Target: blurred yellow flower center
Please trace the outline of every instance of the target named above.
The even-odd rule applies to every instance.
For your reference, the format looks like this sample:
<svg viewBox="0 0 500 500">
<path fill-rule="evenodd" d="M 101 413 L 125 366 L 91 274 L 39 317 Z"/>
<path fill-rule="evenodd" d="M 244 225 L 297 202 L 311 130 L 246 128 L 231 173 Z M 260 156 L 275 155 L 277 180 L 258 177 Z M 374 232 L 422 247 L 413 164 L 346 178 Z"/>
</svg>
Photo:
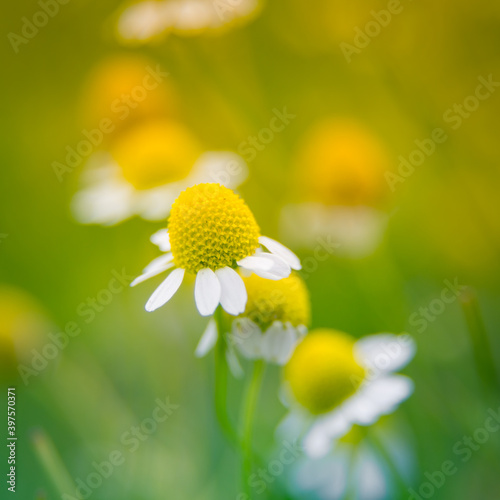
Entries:
<svg viewBox="0 0 500 500">
<path fill-rule="evenodd" d="M 111 154 L 120 167 L 125 179 L 138 189 L 147 189 L 183 179 L 188 176 L 194 164 L 202 152 L 201 148 L 195 139 L 186 128 L 179 124 L 163 120 L 149 122 L 135 127 L 123 134 L 111 149 Z"/>
<path fill-rule="evenodd" d="M 354 356 L 353 348 L 355 340 L 346 334 L 338 331 L 326 329 L 311 331 L 297 347 L 285 368 L 285 378 L 289 383 L 294 396 L 299 403 L 315 415 L 327 412 L 336 407 L 355 392 L 361 383 L 365 373 L 364 369 L 358 364 Z"/>
<path fill-rule="evenodd" d="M 308 135 L 298 154 L 299 172 L 299 185 L 313 201 L 317 201 L 330 205 L 372 205 L 377 203 L 382 197 L 386 188 L 384 173 L 389 167 L 388 158 L 379 141 L 368 131 L 356 123 L 345 121 L 325 121 L 314 128 Z"/>
<path fill-rule="evenodd" d="M 225 267 L 234 267 L 236 261 L 253 254 L 259 245 L 258 241 L 260 230 L 251 211 L 243 200 L 231 190 L 218 184 L 200 184 L 183 191 L 173 204 L 168 225 L 172 252 L 176 266 L 195 273 L 204 268 L 215 270 Z"/>
<path fill-rule="evenodd" d="M 308 325 L 310 317 L 310 307 L 308 290 L 299 275 L 294 273 L 287 278 L 277 281 L 265 279 L 253 274 L 249 277 L 244 278 L 248 296 L 247 306 L 243 316 L 247 317 L 260 326 L 264 332 L 274 321 L 288 322 L 295 326 Z"/>
</svg>

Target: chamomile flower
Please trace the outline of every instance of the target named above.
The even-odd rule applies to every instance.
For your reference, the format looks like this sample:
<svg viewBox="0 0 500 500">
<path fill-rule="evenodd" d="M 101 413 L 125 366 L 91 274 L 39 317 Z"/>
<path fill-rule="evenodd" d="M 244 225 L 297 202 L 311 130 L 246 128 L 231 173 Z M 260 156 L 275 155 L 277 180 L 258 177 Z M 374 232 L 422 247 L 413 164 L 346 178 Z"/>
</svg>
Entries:
<svg viewBox="0 0 500 500">
<path fill-rule="evenodd" d="M 300 261 L 290 250 L 278 242 L 260 234 L 260 229 L 251 211 L 242 199 L 228 188 L 219 184 L 209 183 L 191 187 L 182 192 L 173 204 L 167 227 L 152 235 L 152 241 L 165 253 L 150 263 L 139 277 L 132 282 L 132 286 L 170 269 L 175 268 L 151 296 L 146 305 L 146 311 L 153 311 L 168 302 L 179 288 L 187 272 L 196 275 L 194 295 L 197 308 L 202 316 L 212 315 L 219 304 L 228 314 L 235 315 L 244 313 L 247 302 L 247 290 L 243 280 L 236 270 L 238 268 L 248 270 L 266 279 L 277 280 L 288 277 L 293 269 L 301 269 Z"/>
<path fill-rule="evenodd" d="M 285 388 L 291 401 L 291 411 L 280 426 L 280 432 L 304 435 L 303 443 L 306 454 L 313 458 L 323 457 L 331 450 L 334 442 L 349 432 L 354 425 L 367 426 L 376 422 L 381 416 L 391 414 L 413 391 L 413 383 L 411 379 L 393 372 L 407 364 L 415 353 L 414 341 L 407 335 L 378 334 L 357 340 L 344 333 L 327 329 L 311 331 L 299 344 L 284 369 Z"/>
<path fill-rule="evenodd" d="M 289 475 L 291 489 L 296 492 L 313 494 L 319 500 L 341 500 L 350 494 L 358 500 L 384 500 L 390 498 L 398 498 L 397 478 L 395 472 L 410 483 L 415 467 L 415 458 L 407 439 L 407 434 L 398 421 L 387 416 L 388 421 L 381 421 L 370 427 L 368 432 L 366 428 L 356 425 L 345 435 L 332 443 L 332 448 L 327 456 L 319 458 L 302 457 L 293 465 Z"/>
<path fill-rule="evenodd" d="M 296 164 L 296 182 L 302 198 L 299 203 L 290 204 L 283 209 L 282 218 L 282 230 L 288 240 L 297 245 L 313 246 L 317 244 L 318 237 L 328 235 L 338 243 L 338 253 L 354 257 L 363 256 L 370 253 L 375 249 L 383 234 L 387 217 L 379 208 L 386 196 L 387 186 L 384 175 L 389 167 L 388 156 L 379 140 L 361 124 L 350 120 L 336 120 L 330 119 L 319 123 L 308 132 L 299 147 Z"/>
<path fill-rule="evenodd" d="M 234 375 L 238 376 L 241 371 L 235 354 L 235 350 L 248 359 L 262 359 L 268 362 L 282 365 L 288 361 L 298 341 L 306 334 L 310 319 L 310 312 L 309 293 L 302 278 L 297 273 L 293 273 L 288 277 L 277 281 L 263 278 L 255 274 L 242 277 L 247 292 L 248 298 L 245 311 L 237 317 L 233 319 L 228 327 L 229 332 L 218 332 L 217 325 L 213 319 L 209 323 L 194 353 L 199 357 L 204 355 L 214 346 L 219 333 L 227 334 L 227 343 L 228 351 L 226 357 Z"/>
<path fill-rule="evenodd" d="M 230 0 L 144 0 L 128 6 L 120 13 L 116 29 L 118 38 L 124 42 L 144 43 L 171 33 L 181 36 L 192 36 L 208 32 L 217 32 L 246 22 L 256 15 L 260 7 L 260 0 L 238 0 L 237 2 Z"/>
<path fill-rule="evenodd" d="M 176 121 L 164 119 L 155 119 L 139 123 L 121 134 L 109 147 L 107 152 L 102 151 L 94 155 L 82 175 L 82 188 L 74 197 L 72 207 L 76 219 L 81 223 L 111 225 L 136 215 L 148 220 L 162 220 L 169 214 L 172 204 L 181 191 L 194 184 L 216 180 L 230 187 L 237 187 L 247 176 L 247 166 L 241 157 L 231 152 L 204 152 L 198 141 L 186 127 Z"/>
</svg>

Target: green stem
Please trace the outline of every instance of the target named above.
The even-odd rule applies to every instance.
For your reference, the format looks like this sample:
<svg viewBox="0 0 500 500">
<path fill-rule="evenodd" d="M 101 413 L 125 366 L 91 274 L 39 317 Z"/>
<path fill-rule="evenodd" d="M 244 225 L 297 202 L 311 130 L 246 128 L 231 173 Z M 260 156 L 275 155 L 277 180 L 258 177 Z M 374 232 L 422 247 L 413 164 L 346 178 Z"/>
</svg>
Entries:
<svg viewBox="0 0 500 500">
<path fill-rule="evenodd" d="M 239 444 L 239 440 L 229 418 L 227 410 L 227 395 L 228 369 L 226 359 L 226 343 L 224 335 L 224 325 L 222 309 L 219 307 L 214 314 L 214 318 L 217 324 L 218 336 L 217 342 L 215 348 L 215 405 L 216 415 L 220 426 L 223 432 L 230 443 L 237 447 Z"/>
<path fill-rule="evenodd" d="M 249 488 L 248 479 L 252 473 L 254 461 L 254 456 L 252 446 L 253 425 L 254 417 L 264 373 L 265 363 L 261 360 L 257 360 L 254 365 L 252 377 L 249 383 L 243 404 L 242 416 L 243 422 L 242 453 L 243 451 L 242 475 L 243 487 L 247 494 L 249 499 L 251 498 L 251 493 Z"/>
<path fill-rule="evenodd" d="M 475 291 L 471 287 L 466 287 L 460 296 L 460 300 L 465 317 L 472 345 L 474 357 L 478 373 L 485 388 L 493 394 L 497 394 L 500 389 L 500 382 L 492 353 L 491 345 L 482 317 Z"/>
<path fill-rule="evenodd" d="M 33 432 L 31 439 L 36 454 L 41 464 L 49 477 L 61 496 L 66 495 L 71 495 L 74 491 L 75 487 L 70 475 L 65 466 L 54 444 L 47 434 L 40 429 Z"/>
</svg>

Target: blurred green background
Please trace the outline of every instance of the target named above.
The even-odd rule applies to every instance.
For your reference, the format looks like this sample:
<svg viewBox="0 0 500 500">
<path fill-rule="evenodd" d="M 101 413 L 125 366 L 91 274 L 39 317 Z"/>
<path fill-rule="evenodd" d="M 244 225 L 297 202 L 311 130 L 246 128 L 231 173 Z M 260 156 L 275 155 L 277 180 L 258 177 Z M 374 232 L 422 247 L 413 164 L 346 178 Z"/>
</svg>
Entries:
<svg viewBox="0 0 500 500">
<path fill-rule="evenodd" d="M 297 117 L 249 163 L 250 177 L 240 190 L 265 233 L 280 240 L 280 214 L 284 204 L 298 202 L 295 167 L 300 141 L 317 122 L 330 117 L 357 120 L 385 145 L 391 171 L 398 173 L 398 155 L 407 155 L 438 126 L 449 136 L 393 193 L 387 188 L 382 208 L 389 218 L 382 242 L 371 255 L 355 259 L 334 254 L 306 276 L 312 299 L 313 326 L 329 326 L 360 336 L 377 332 L 410 332 L 418 344 L 418 355 L 405 372 L 415 380 L 416 392 L 397 412 L 409 429 L 406 438 L 415 448 L 418 467 L 411 486 L 416 487 L 448 458 L 459 462 L 453 451 L 454 444 L 483 424 L 488 410 L 500 408 L 499 384 L 483 373 L 486 362 L 500 363 L 499 251 L 500 223 L 498 123 L 500 91 L 493 92 L 455 131 L 443 119 L 444 112 L 474 93 L 479 77 L 500 79 L 500 5 L 490 2 L 401 2 L 404 7 L 348 64 L 339 43 L 353 43 L 356 27 L 363 28 L 371 18 L 370 11 L 388 8 L 386 2 L 266 2 L 254 20 L 221 33 L 184 36 L 173 34 L 151 45 L 123 47 L 114 39 L 112 25 L 119 2 L 71 0 L 15 54 L 8 33 L 20 34 L 24 16 L 30 17 L 41 8 L 32 0 L 6 5 L 1 20 L 3 77 L 0 82 L 2 101 L 0 258 L 2 283 L 20 288 L 36 298 L 49 325 L 41 332 L 42 340 L 76 320 L 82 332 L 26 386 L 17 381 L 18 499 L 61 498 L 40 454 L 50 440 L 71 479 L 84 478 L 114 450 L 122 450 L 126 459 L 90 496 L 97 499 L 234 499 L 241 490 L 238 458 L 217 428 L 212 402 L 213 366 L 211 357 L 199 360 L 192 354 L 207 321 L 196 314 L 191 287 L 184 287 L 169 305 L 149 315 L 143 307 L 155 284 L 120 291 L 87 322 L 80 305 L 106 289 L 114 271 L 134 277 L 157 253 L 148 236 L 166 224 L 133 219 L 110 228 L 76 224 L 70 212 L 70 200 L 77 190 L 81 167 L 57 180 L 51 163 L 64 160 L 65 148 L 82 140 L 82 109 L 91 104 L 81 101 L 89 74 L 106 55 L 140 54 L 163 67 L 176 91 L 181 117 L 208 150 L 238 150 L 242 142 L 269 124 L 273 108 L 287 109 Z M 499 499 L 500 436 L 494 434 L 433 496 L 437 499 Z M 452 302 L 421 331 L 409 318 L 441 295 L 446 279 L 474 288 L 488 341 L 467 325 L 462 305 L 468 298 Z M 272 367 L 267 373 L 256 425 L 256 442 L 263 455 L 273 448 L 273 430 L 286 411 L 277 399 L 281 371 Z M 180 406 L 132 454 L 122 445 L 122 434 L 152 415 L 157 397 Z M 230 414 L 236 420 L 242 381 L 230 381 Z M 305 498 L 277 488 L 261 498 Z M 313 255 L 307 248 L 294 248 L 302 259 Z"/>
</svg>

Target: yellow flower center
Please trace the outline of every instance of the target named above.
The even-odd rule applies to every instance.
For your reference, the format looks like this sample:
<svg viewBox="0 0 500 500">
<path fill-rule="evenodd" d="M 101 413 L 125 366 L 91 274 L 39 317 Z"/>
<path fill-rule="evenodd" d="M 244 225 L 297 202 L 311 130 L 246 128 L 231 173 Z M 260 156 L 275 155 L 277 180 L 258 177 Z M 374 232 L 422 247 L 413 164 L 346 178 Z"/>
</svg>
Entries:
<svg viewBox="0 0 500 500">
<path fill-rule="evenodd" d="M 147 189 L 183 179 L 188 175 L 202 151 L 198 143 L 186 128 L 179 124 L 163 120 L 157 120 L 144 123 L 129 130 L 123 134 L 111 149 L 111 154 L 121 168 L 124 178 L 138 189 Z"/>
<path fill-rule="evenodd" d="M 362 382 L 365 372 L 355 359 L 353 347 L 356 340 L 344 333 L 328 329 L 319 329 L 309 333 L 297 347 L 285 368 L 285 378 L 289 383 L 293 394 L 296 400 L 313 414 L 325 413 L 336 407 L 354 393 Z"/>
<path fill-rule="evenodd" d="M 298 154 L 299 177 L 298 182 L 313 201 L 317 201 L 330 205 L 370 205 L 377 204 L 383 196 L 386 187 L 384 173 L 389 167 L 389 162 L 386 154 L 378 140 L 368 131 L 356 123 L 345 121 L 325 121 L 314 128 L 307 137 Z"/>
<path fill-rule="evenodd" d="M 258 239 L 260 234 L 260 230 L 251 211 L 243 200 L 231 190 L 218 184 L 200 184 L 183 191 L 173 204 L 168 225 L 172 252 L 176 266 L 195 273 L 204 268 L 215 270 L 225 267 L 235 267 L 236 261 L 253 254 L 259 245 Z"/>
<path fill-rule="evenodd" d="M 310 318 L 310 304 L 308 291 L 302 278 L 298 274 L 294 273 L 287 278 L 277 281 L 265 279 L 254 275 L 244 278 L 248 296 L 247 306 L 243 316 L 247 317 L 260 326 L 264 332 L 274 321 L 288 322 L 295 326 L 303 325 L 308 326 Z"/>
</svg>

